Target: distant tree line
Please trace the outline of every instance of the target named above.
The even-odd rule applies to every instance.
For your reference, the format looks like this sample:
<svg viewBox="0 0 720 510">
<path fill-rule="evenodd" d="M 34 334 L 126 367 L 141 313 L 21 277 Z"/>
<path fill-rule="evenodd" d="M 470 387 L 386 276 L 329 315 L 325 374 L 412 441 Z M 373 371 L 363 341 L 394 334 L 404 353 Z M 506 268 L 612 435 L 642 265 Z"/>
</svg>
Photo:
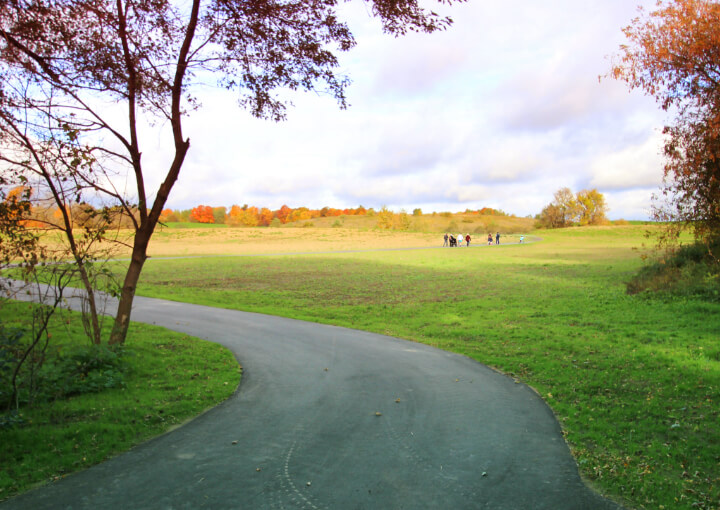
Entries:
<svg viewBox="0 0 720 510">
<path fill-rule="evenodd" d="M 294 208 L 284 205 L 275 210 L 243 204 L 229 207 L 201 205 L 183 210 L 163 209 L 159 218 L 160 223 L 185 223 L 224 224 L 237 227 L 249 227 L 279 225 L 300 221 L 308 221 L 316 218 L 346 216 L 374 216 L 377 220 L 378 228 L 389 229 L 409 229 L 411 215 L 402 210 L 398 214 L 384 206 L 378 210 L 361 206 L 343 209 L 328 207 L 313 209 L 302 207 Z M 30 187 L 18 186 L 7 191 L 4 203 L 20 195 L 28 196 L 27 206 L 23 211 L 22 224 L 32 228 L 64 229 L 63 223 L 67 221 L 71 228 L 106 228 L 117 229 L 130 228 L 140 215 L 138 207 L 99 207 L 83 202 L 65 204 L 61 210 L 52 199 L 37 196 Z M 568 188 L 561 188 L 554 195 L 554 200 L 535 217 L 540 228 L 560 228 L 575 225 L 597 225 L 607 223 L 607 208 L 603 194 L 594 189 L 581 191 L 575 194 Z M 484 207 L 477 209 L 466 209 L 463 214 L 467 215 L 516 217 L 499 209 Z M 414 208 L 411 217 L 423 216 L 421 208 Z M 433 213 L 448 218 L 455 215 L 449 212 Z"/>
<path fill-rule="evenodd" d="M 319 209 L 310 209 L 306 207 L 293 208 L 283 205 L 280 209 L 274 210 L 252 206 L 246 204 L 242 206 L 234 205 L 229 209 L 223 206 L 215 207 L 204 205 L 200 205 L 190 209 L 182 210 L 164 209 L 161 214 L 160 221 L 164 223 L 175 222 L 184 222 L 214 224 L 227 224 L 231 226 L 270 226 L 276 220 L 281 224 L 310 220 L 322 217 L 377 215 L 379 228 L 390 228 L 389 225 L 410 223 L 404 210 L 395 214 L 384 206 L 376 212 L 373 208 L 367 209 L 361 205 L 356 208 L 349 208 L 341 209 L 326 207 Z M 512 216 L 500 210 L 488 207 L 484 207 L 476 210 L 467 209 L 464 214 L 471 214 L 501 216 Z M 416 207 L 412 212 L 413 217 L 423 215 L 422 209 Z M 440 213 L 450 215 L 453 213 Z"/>
<path fill-rule="evenodd" d="M 268 208 L 260 208 L 246 204 L 242 206 L 234 205 L 229 209 L 223 206 L 215 207 L 200 205 L 191 209 L 181 210 L 166 209 L 162 211 L 160 218 L 161 223 L 178 222 L 184 222 L 214 224 L 226 224 L 232 226 L 243 226 L 247 227 L 264 226 L 269 226 L 274 222 L 282 224 L 298 221 L 309 220 L 321 217 L 330 217 L 346 215 L 366 215 L 369 210 L 361 205 L 356 208 L 339 209 L 327 207 L 320 209 L 310 209 L 306 207 L 292 208 L 285 205 L 275 211 Z"/>
</svg>

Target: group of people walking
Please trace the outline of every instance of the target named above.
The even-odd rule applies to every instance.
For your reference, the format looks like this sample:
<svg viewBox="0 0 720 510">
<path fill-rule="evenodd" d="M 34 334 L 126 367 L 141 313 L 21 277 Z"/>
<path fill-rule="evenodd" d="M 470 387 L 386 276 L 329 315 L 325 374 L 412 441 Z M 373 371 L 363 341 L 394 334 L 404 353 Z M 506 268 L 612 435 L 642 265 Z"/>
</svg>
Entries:
<svg viewBox="0 0 720 510">
<path fill-rule="evenodd" d="M 456 236 L 452 234 L 446 233 L 444 235 L 444 242 L 443 247 L 453 247 L 462 246 L 464 242 L 467 247 L 470 247 L 471 238 L 470 234 L 463 236 L 463 234 L 459 234 Z M 495 244 L 498 245 L 500 244 L 500 238 L 501 236 L 498 231 L 495 236 Z M 491 233 L 489 233 L 487 239 L 489 245 L 493 245 L 493 237 Z"/>
</svg>

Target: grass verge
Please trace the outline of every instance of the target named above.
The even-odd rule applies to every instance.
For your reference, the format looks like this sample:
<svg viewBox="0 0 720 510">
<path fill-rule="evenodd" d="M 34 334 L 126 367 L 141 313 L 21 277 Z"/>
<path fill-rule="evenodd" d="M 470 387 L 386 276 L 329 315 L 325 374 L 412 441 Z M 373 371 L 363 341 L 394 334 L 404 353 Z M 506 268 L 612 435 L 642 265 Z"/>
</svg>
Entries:
<svg viewBox="0 0 720 510">
<path fill-rule="evenodd" d="M 720 445 L 717 438 L 720 383 L 720 304 L 685 298 L 658 300 L 625 294 L 626 283 L 642 264 L 633 248 L 642 244 L 645 226 L 582 228 L 542 232 L 543 243 L 429 250 L 318 255 L 148 261 L 138 294 L 220 307 L 255 311 L 362 329 L 413 340 L 470 356 L 514 376 L 535 387 L 557 415 L 583 475 L 605 493 L 637 508 L 718 508 L 720 504 Z"/>
<path fill-rule="evenodd" d="M 235 391 L 240 379 L 238 363 L 227 349 L 219 345 L 154 326 L 132 323 L 129 332 L 124 357 L 126 368 L 124 387 L 72 396 L 67 399 L 35 404 L 21 409 L 21 424 L 0 429 L 0 501 L 40 484 L 55 480 L 93 465 L 178 425 L 226 399 Z M 63 310 L 53 319 L 51 349 L 60 350 L 89 342 L 84 335 L 78 314 Z M 29 303 L 5 302 L 0 309 L 0 319 L 7 326 L 22 326 L 24 317 L 30 316 Z"/>
</svg>

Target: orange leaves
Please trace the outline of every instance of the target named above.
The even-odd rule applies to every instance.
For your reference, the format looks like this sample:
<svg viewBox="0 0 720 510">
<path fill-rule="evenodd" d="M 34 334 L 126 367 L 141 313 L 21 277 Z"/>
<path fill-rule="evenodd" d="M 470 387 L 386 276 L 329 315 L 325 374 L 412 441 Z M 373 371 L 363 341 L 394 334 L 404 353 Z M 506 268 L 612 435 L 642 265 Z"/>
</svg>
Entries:
<svg viewBox="0 0 720 510">
<path fill-rule="evenodd" d="M 215 222 L 212 207 L 203 205 L 200 205 L 192 209 L 190 216 L 191 221 L 195 221 L 199 223 L 206 223 L 211 224 Z"/>
<path fill-rule="evenodd" d="M 720 118 L 720 3 L 716 0 L 660 0 L 656 10 L 648 14 L 643 11 L 624 32 L 630 43 L 621 47 L 620 61 L 613 65 L 611 76 L 627 83 L 630 88 L 638 88 L 656 99 L 662 108 L 675 114 L 674 123 L 664 126 L 666 161 L 664 171 L 666 180 L 662 193 L 669 201 L 654 208 L 654 217 L 659 220 L 670 220 L 691 225 L 698 240 L 720 237 Z"/>
<path fill-rule="evenodd" d="M 165 209 L 161 211 L 161 213 L 159 219 L 160 222 L 165 223 L 173 221 L 177 221 L 177 217 L 173 211 L 172 209 Z"/>
<path fill-rule="evenodd" d="M 259 221 L 259 225 L 266 226 L 270 225 L 273 219 L 273 212 L 266 208 L 262 208 L 260 212 Z"/>
<path fill-rule="evenodd" d="M 281 224 L 299 221 L 305 221 L 320 217 L 348 215 L 367 215 L 367 210 L 362 206 L 355 208 L 338 209 L 326 207 L 318 210 L 305 207 L 294 208 L 284 205 L 279 209 L 274 211 L 267 208 L 260 208 L 246 205 L 233 205 L 223 219 L 228 225 L 249 227 L 260 226 L 269 226 L 272 221 L 277 218 Z M 223 208 L 215 208 L 203 205 L 199 205 L 190 211 L 189 220 L 193 222 L 206 223 L 220 223 L 218 216 L 218 210 Z M 160 221 L 164 222 L 187 221 L 187 211 L 174 211 L 170 209 L 166 209 L 161 212 Z"/>
<path fill-rule="evenodd" d="M 258 209 L 255 207 L 249 207 L 247 206 L 241 207 L 237 205 L 233 205 L 228 214 L 227 223 L 234 226 L 246 226 L 250 227 L 257 226 L 260 220 L 260 215 Z"/>
<path fill-rule="evenodd" d="M 720 83 L 720 4 L 710 0 L 676 0 L 672 2 L 660 1 L 658 10 L 637 19 L 623 31 L 631 44 L 621 46 L 620 62 L 614 65 L 611 74 L 614 78 L 624 81 L 632 88 L 640 88 L 653 97 L 666 109 L 673 105 L 678 106 L 688 101 L 704 103 L 706 94 L 718 97 Z"/>
</svg>

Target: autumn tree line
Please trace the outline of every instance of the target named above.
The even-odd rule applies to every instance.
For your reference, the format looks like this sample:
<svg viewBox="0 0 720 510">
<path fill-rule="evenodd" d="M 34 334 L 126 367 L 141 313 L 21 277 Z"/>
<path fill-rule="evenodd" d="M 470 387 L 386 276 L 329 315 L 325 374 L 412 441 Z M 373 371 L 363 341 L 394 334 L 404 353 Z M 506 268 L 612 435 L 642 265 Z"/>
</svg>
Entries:
<svg viewBox="0 0 720 510">
<path fill-rule="evenodd" d="M 300 221 L 309 221 L 316 218 L 350 216 L 371 216 L 376 218 L 378 228 L 407 230 L 410 226 L 411 215 L 404 210 L 395 212 L 384 206 L 377 210 L 361 206 L 343 209 L 328 207 L 313 209 L 302 207 L 294 208 L 284 205 L 275 210 L 243 204 L 230 207 L 199 205 L 190 209 L 178 210 L 167 208 L 161 211 L 160 224 L 180 223 L 223 224 L 234 227 L 258 227 L 277 226 Z M 132 228 L 133 222 L 139 215 L 137 208 L 97 207 L 83 202 L 64 204 L 60 208 L 51 198 L 37 198 L 32 188 L 21 185 L 8 190 L 4 201 L 6 205 L 25 203 L 20 219 L 26 227 L 44 229 L 64 229 L 61 224 L 67 219 L 71 228 Z M 575 194 L 565 186 L 555 193 L 553 201 L 535 216 L 537 228 L 561 228 L 576 225 L 599 225 L 609 223 L 606 216 L 607 208 L 604 195 L 596 189 L 579 191 Z M 474 214 L 484 216 L 515 216 L 495 208 L 483 207 L 476 210 L 467 208 L 463 214 Z M 415 208 L 412 212 L 412 216 L 421 216 L 423 209 Z M 453 216 L 448 212 L 440 212 L 440 216 Z"/>
<path fill-rule="evenodd" d="M 234 205 L 228 208 L 224 206 L 216 207 L 200 205 L 191 209 L 181 210 L 164 209 L 159 217 L 162 223 L 179 222 L 186 222 L 212 224 L 226 224 L 232 226 L 243 226 L 247 227 L 266 226 L 273 224 L 284 224 L 299 221 L 305 221 L 321 217 L 330 217 L 346 215 L 366 215 L 369 210 L 361 205 L 356 208 L 339 209 L 328 207 L 320 209 L 310 209 L 306 207 L 291 208 L 285 204 L 275 211 L 265 207 L 260 208 L 246 204 L 242 206 Z"/>
<path fill-rule="evenodd" d="M 161 223 L 183 222 L 213 224 L 226 224 L 230 226 L 242 226 L 247 227 L 280 225 L 300 221 L 307 221 L 317 218 L 347 216 L 362 216 L 369 215 L 377 218 L 379 228 L 391 228 L 404 220 L 409 224 L 409 215 L 405 210 L 395 213 L 384 206 L 377 210 L 363 207 L 339 209 L 325 206 L 321 209 L 310 209 L 306 207 L 292 208 L 285 205 L 276 210 L 245 205 L 233 205 L 229 209 L 223 206 L 215 207 L 200 205 L 191 209 L 181 210 L 166 209 L 162 211 L 160 218 Z M 509 215 L 498 209 L 484 207 L 477 210 L 466 209 L 465 214 L 473 214 L 503 216 Z M 416 207 L 412 212 L 413 217 L 422 215 L 422 209 Z"/>
</svg>

